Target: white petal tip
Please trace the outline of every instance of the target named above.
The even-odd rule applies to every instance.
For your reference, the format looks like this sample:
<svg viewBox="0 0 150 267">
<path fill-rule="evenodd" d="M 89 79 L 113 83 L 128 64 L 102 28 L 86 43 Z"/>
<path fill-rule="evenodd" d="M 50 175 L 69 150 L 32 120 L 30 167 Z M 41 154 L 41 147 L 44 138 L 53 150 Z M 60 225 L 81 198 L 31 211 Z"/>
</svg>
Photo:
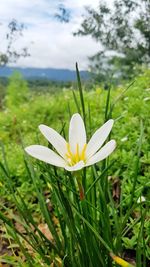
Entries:
<svg viewBox="0 0 150 267">
<path fill-rule="evenodd" d="M 46 125 L 42 124 L 41 123 L 38 127 L 40 130 L 41 131 L 46 127 L 48 127 Z"/>
<path fill-rule="evenodd" d="M 74 113 L 72 116 L 73 119 L 78 117 L 79 119 L 79 117 L 82 118 L 80 114 L 78 113 Z"/>
<path fill-rule="evenodd" d="M 114 146 L 114 150 L 116 148 L 117 144 L 115 140 L 113 139 L 109 142 L 111 142 L 112 146 Z"/>
<path fill-rule="evenodd" d="M 110 151 L 111 151 L 110 154 L 116 149 L 117 144 L 115 140 L 113 139 L 108 142 L 109 143 Z"/>
<path fill-rule="evenodd" d="M 114 122 L 114 120 L 112 119 L 110 119 L 106 122 L 113 126 Z"/>
<path fill-rule="evenodd" d="M 30 151 L 30 146 L 27 147 L 23 149 L 28 153 L 29 149 Z"/>
<path fill-rule="evenodd" d="M 32 151 L 33 152 L 36 145 L 33 145 L 29 146 L 24 149 L 26 153 L 29 153 L 27 154 L 32 155 Z"/>
</svg>

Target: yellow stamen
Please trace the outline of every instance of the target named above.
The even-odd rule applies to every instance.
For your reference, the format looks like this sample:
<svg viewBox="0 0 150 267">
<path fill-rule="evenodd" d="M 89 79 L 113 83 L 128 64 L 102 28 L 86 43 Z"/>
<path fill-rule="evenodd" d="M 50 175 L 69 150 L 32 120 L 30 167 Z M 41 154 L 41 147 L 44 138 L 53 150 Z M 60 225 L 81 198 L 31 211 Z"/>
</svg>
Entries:
<svg viewBox="0 0 150 267">
<path fill-rule="evenodd" d="M 87 146 L 87 144 L 85 144 L 82 151 L 80 158 L 81 160 L 85 161 L 85 154 Z"/>
<path fill-rule="evenodd" d="M 79 162 L 79 145 L 77 143 L 76 148 L 76 153 L 74 155 L 74 160 L 76 163 Z"/>
<path fill-rule="evenodd" d="M 79 146 L 78 142 L 76 145 L 76 149 L 75 153 L 72 153 L 71 148 L 69 143 L 67 143 L 67 151 L 66 155 L 67 159 L 68 160 L 70 165 L 72 166 L 79 162 L 79 161 L 83 160 L 85 163 L 86 159 L 86 150 L 87 144 L 84 145 L 82 151 L 80 152 Z"/>
</svg>

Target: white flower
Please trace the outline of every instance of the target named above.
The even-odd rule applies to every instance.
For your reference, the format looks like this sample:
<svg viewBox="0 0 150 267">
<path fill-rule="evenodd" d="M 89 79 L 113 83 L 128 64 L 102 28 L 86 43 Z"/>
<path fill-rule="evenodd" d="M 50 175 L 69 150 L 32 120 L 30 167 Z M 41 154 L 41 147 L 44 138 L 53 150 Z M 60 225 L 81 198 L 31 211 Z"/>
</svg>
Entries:
<svg viewBox="0 0 150 267">
<path fill-rule="evenodd" d="M 84 123 L 80 115 L 77 113 L 72 116 L 70 121 L 69 132 L 69 143 L 58 133 L 55 130 L 44 125 L 40 125 L 39 128 L 42 133 L 49 142 L 50 142 L 57 152 L 57 153 L 48 148 L 44 146 L 38 145 L 32 145 L 24 149 L 30 155 L 40 160 L 55 166 L 62 167 L 69 171 L 76 171 L 88 166 L 92 165 L 106 158 L 112 153 L 116 146 L 115 140 L 112 140 L 107 143 L 101 148 L 101 147 L 107 138 L 112 128 L 114 122 L 112 119 L 108 120 L 105 124 L 96 131 L 88 143 L 87 143 Z"/>
<path fill-rule="evenodd" d="M 137 201 L 137 203 L 141 203 L 146 201 L 146 198 L 144 196 L 140 196 Z"/>
</svg>

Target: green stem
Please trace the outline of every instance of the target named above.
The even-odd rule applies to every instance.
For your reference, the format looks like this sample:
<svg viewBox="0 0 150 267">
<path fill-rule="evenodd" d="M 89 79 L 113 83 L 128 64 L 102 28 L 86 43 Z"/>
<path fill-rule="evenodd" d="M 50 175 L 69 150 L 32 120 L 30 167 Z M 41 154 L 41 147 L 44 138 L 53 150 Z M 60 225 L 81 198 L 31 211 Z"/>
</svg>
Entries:
<svg viewBox="0 0 150 267">
<path fill-rule="evenodd" d="M 79 186 L 80 199 L 81 201 L 84 200 L 85 196 L 84 191 L 84 189 L 82 185 L 82 181 L 81 183 L 77 178 L 78 188 Z"/>
<path fill-rule="evenodd" d="M 82 183 L 82 179 L 81 172 L 78 171 L 78 173 L 77 171 L 75 175 L 76 177 L 79 190 L 80 198 L 81 201 L 85 199 L 85 195 L 84 190 Z"/>
</svg>

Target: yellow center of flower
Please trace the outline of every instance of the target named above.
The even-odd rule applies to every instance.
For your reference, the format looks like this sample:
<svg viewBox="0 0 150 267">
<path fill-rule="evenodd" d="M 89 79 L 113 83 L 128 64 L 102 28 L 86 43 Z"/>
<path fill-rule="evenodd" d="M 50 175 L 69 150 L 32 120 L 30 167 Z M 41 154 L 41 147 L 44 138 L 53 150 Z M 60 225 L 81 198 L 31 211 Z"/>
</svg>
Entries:
<svg viewBox="0 0 150 267">
<path fill-rule="evenodd" d="M 72 153 L 70 146 L 69 142 L 68 144 L 67 142 L 67 151 L 66 156 L 68 161 L 70 165 L 71 166 L 72 166 L 79 162 L 80 161 L 84 161 L 85 163 L 86 159 L 86 150 L 87 144 L 84 144 L 84 145 L 81 152 L 79 149 L 79 144 L 76 144 L 76 148 L 75 153 Z"/>
</svg>

